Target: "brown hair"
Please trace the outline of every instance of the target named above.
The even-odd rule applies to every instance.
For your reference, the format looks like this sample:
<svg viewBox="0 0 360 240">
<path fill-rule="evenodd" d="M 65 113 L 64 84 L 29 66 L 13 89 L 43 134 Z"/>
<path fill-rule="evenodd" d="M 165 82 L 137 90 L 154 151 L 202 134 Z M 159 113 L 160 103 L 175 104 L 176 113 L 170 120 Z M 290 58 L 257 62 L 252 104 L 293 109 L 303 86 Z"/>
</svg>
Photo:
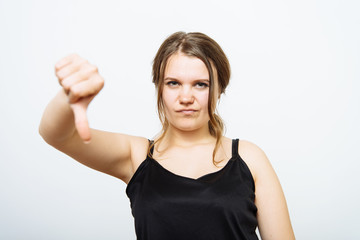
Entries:
<svg viewBox="0 0 360 240">
<path fill-rule="evenodd" d="M 165 116 L 162 96 L 164 75 L 167 62 L 170 56 L 178 52 L 184 53 L 189 56 L 196 57 L 203 61 L 207 68 L 209 73 L 210 83 L 208 106 L 209 117 L 210 119 L 208 123 L 210 134 L 216 138 L 216 144 L 213 153 L 213 162 L 215 166 L 223 160 L 215 161 L 215 155 L 220 145 L 221 137 L 223 136 L 224 128 L 224 123 L 218 114 L 216 114 L 216 107 L 217 99 L 214 99 L 214 81 L 218 80 L 219 94 L 224 93 L 230 78 L 230 67 L 229 62 L 225 54 L 219 45 L 212 39 L 203 33 L 195 32 L 188 33 L 182 32 L 176 32 L 168 37 L 161 45 L 154 59 L 152 68 L 153 82 L 157 90 L 157 100 L 158 114 L 163 127 L 160 136 L 156 142 L 162 140 L 168 128 L 169 124 Z M 150 153 L 150 149 L 156 143 L 152 143 L 149 148 L 149 155 Z"/>
</svg>

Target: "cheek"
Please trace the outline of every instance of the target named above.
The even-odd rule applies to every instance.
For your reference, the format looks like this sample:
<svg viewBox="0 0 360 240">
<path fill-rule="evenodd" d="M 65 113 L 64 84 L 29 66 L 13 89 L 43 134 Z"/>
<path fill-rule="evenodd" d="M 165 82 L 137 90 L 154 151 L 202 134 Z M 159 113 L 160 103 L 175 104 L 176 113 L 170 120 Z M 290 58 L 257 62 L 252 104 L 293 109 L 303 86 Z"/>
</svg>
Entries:
<svg viewBox="0 0 360 240">
<path fill-rule="evenodd" d="M 163 103 L 165 108 L 170 108 L 174 103 L 175 101 L 176 103 L 176 95 L 170 91 L 164 89 L 162 93 L 162 97 Z"/>
<path fill-rule="evenodd" d="M 204 108 L 208 109 L 207 108 L 208 104 L 209 93 L 208 92 L 204 92 L 200 94 L 199 94 L 197 99 L 198 99 L 199 104 Z"/>
</svg>

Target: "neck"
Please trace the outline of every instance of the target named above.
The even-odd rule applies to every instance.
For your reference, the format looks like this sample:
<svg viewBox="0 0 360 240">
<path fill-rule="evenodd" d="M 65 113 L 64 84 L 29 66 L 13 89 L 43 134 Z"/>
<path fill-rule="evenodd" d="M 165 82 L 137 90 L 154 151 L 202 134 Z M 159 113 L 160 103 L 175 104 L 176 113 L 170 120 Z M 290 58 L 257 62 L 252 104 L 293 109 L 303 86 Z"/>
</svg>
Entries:
<svg viewBox="0 0 360 240">
<path fill-rule="evenodd" d="M 162 141 L 162 146 L 166 148 L 170 146 L 189 147 L 200 144 L 206 144 L 211 143 L 215 141 L 215 139 L 210 133 L 207 125 L 199 129 L 198 129 L 191 131 L 185 131 L 178 129 L 177 129 L 170 125 Z"/>
</svg>

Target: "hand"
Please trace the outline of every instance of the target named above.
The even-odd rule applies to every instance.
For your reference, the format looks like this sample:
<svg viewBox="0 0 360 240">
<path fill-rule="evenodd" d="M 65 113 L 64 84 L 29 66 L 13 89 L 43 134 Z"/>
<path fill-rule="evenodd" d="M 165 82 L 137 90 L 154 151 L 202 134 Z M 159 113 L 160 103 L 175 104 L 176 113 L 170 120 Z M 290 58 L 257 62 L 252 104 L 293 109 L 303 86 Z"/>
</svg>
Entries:
<svg viewBox="0 0 360 240">
<path fill-rule="evenodd" d="M 96 95 L 104 86 L 104 81 L 98 72 L 97 67 L 89 63 L 89 62 L 75 54 L 72 54 L 60 60 L 55 66 L 55 71 L 60 84 L 63 88 L 68 97 L 69 103 L 74 115 L 75 127 L 81 139 L 83 139 L 86 144 L 91 140 L 91 135 L 86 113 L 88 105 Z"/>
</svg>

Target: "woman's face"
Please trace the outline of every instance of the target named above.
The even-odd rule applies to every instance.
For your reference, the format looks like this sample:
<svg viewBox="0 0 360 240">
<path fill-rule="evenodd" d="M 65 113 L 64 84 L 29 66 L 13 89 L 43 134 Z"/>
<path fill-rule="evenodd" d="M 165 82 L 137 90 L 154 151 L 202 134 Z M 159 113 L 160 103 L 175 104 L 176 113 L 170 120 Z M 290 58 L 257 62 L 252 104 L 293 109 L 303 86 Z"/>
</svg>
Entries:
<svg viewBox="0 0 360 240">
<path fill-rule="evenodd" d="M 208 123 L 209 119 L 208 108 L 209 88 L 210 84 L 209 73 L 204 63 L 199 59 L 195 57 L 190 57 L 179 52 L 172 55 L 168 60 L 165 71 L 164 78 L 164 84 L 162 96 L 164 106 L 165 114 L 170 126 L 182 131 L 192 131 L 204 128 L 208 129 Z"/>
</svg>

